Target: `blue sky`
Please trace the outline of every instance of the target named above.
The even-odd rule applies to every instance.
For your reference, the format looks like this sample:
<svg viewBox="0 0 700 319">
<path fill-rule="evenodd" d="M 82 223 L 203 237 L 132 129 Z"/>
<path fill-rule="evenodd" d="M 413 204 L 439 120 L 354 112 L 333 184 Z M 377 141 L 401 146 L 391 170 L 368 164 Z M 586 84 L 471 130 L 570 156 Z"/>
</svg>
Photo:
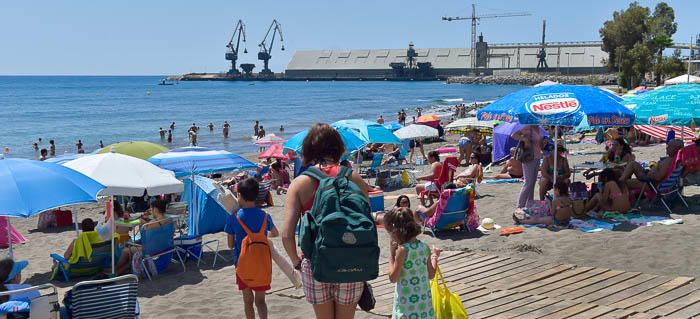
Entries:
<svg viewBox="0 0 700 319">
<path fill-rule="evenodd" d="M 307 49 L 374 48 L 404 48 L 410 40 L 418 47 L 466 47 L 469 34 L 469 22 L 444 22 L 439 18 L 444 15 L 470 15 L 472 1 L 454 0 L 366 0 L 344 1 L 316 0 L 239 1 L 235 0 L 186 1 L 182 0 L 63 1 L 37 0 L 33 1 L 4 1 L 0 8 L 0 74 L 7 75 L 19 74 L 154 75 L 194 72 L 216 72 L 226 70 L 228 65 L 224 58 L 224 50 L 236 21 L 242 18 L 247 25 L 248 53 L 238 60 L 243 63 L 256 63 L 258 71 L 262 64 L 257 58 L 257 46 L 273 18 L 278 18 L 284 31 L 286 51 L 275 50 L 270 67 L 277 72 L 283 71 L 295 50 Z M 488 42 L 539 42 L 542 18 L 547 18 L 547 41 L 583 41 L 599 39 L 598 30 L 604 21 L 612 16 L 613 11 L 627 7 L 629 1 L 613 0 L 536 0 L 526 1 L 504 0 L 477 1 L 477 11 L 486 14 L 517 10 L 528 11 L 532 16 L 483 20 L 479 27 Z M 679 25 L 675 41 L 689 42 L 691 34 L 700 33 L 700 19 L 690 17 L 700 11 L 700 0 L 671 0 Z M 659 1 L 645 1 L 640 3 L 651 8 Z"/>
</svg>

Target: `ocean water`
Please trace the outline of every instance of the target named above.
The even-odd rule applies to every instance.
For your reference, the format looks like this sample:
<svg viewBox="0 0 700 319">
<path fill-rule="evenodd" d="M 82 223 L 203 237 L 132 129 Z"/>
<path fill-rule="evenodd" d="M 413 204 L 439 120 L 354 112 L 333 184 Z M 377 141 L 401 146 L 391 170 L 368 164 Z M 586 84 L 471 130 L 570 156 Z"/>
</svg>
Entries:
<svg viewBox="0 0 700 319">
<path fill-rule="evenodd" d="M 161 77 L 147 76 L 91 77 L 79 76 L 28 76 L 20 77 L 0 76 L 0 122 L 3 128 L 0 138 L 0 148 L 9 150 L 8 157 L 37 158 L 38 154 L 32 148 L 32 143 L 41 138 L 40 148 L 48 148 L 48 139 L 55 139 L 58 155 L 76 152 L 75 142 L 81 138 L 87 153 L 97 148 L 101 139 L 105 145 L 121 141 L 141 140 L 160 143 L 172 148 L 188 144 L 187 128 L 194 122 L 201 127 L 198 137 L 199 145 L 232 151 L 241 154 L 255 153 L 257 149 L 250 138 L 255 120 L 259 120 L 267 132 L 289 137 L 316 122 L 331 122 L 342 119 L 361 118 L 373 120 L 382 114 L 386 120 L 395 120 L 396 112 L 404 108 L 413 111 L 417 107 L 429 108 L 436 105 L 453 105 L 457 103 L 492 100 L 521 88 L 521 86 L 471 85 L 448 85 L 441 82 L 183 82 L 170 86 L 157 85 Z M 160 140 L 158 132 L 160 127 L 166 129 L 172 121 L 176 121 L 173 144 L 168 144 Z M 220 128 L 225 119 L 231 124 L 230 137 L 224 140 Z M 206 126 L 210 121 L 216 125 L 214 131 L 210 133 Z M 280 124 L 285 126 L 285 133 L 279 133 Z"/>
</svg>

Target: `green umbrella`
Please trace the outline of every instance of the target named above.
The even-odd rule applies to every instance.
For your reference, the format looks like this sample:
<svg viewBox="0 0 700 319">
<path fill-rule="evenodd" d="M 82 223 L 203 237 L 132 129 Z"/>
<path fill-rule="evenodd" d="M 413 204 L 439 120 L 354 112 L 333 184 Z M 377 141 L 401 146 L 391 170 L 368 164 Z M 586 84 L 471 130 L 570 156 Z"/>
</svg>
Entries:
<svg viewBox="0 0 700 319">
<path fill-rule="evenodd" d="M 623 104 L 632 110 L 636 115 L 636 119 L 635 124 L 644 125 L 666 125 L 689 126 L 694 121 L 696 125 L 700 124 L 700 84 L 678 84 L 640 94 L 625 100 Z"/>
<path fill-rule="evenodd" d="M 161 145 L 143 141 L 132 141 L 128 142 L 121 142 L 109 145 L 95 152 L 99 154 L 110 152 L 112 150 L 117 153 L 134 157 L 141 159 L 146 160 L 157 154 L 168 151 L 169 149 Z"/>
</svg>

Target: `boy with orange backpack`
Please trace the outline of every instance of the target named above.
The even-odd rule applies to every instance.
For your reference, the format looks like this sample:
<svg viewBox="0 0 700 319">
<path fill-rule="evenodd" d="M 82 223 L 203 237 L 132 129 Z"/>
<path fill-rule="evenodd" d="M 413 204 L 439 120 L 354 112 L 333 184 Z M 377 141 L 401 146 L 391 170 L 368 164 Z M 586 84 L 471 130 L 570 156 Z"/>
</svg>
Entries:
<svg viewBox="0 0 700 319">
<path fill-rule="evenodd" d="M 259 183 L 254 178 L 247 178 L 237 184 L 238 198 L 241 209 L 227 218 L 227 222 L 224 230 L 228 235 L 228 246 L 233 249 L 234 264 L 236 273 L 236 283 L 243 294 L 246 319 L 255 319 L 254 304 L 258 311 L 259 318 L 267 319 L 267 307 L 265 301 L 265 292 L 270 289 L 272 277 L 272 262 L 271 247 L 268 241 L 268 230 L 270 238 L 278 236 L 278 231 L 274 225 L 271 216 L 264 211 L 256 207 L 255 203 L 259 190 Z"/>
</svg>

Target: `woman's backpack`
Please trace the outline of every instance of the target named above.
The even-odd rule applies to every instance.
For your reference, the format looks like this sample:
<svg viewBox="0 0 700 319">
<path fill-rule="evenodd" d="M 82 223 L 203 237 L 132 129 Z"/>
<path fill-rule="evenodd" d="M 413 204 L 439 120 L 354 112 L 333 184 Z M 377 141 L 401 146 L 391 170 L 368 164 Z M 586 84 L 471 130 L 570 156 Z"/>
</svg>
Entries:
<svg viewBox="0 0 700 319">
<path fill-rule="evenodd" d="M 302 216 L 299 239 L 301 249 L 305 257 L 310 260 L 313 278 L 319 282 L 338 283 L 346 283 L 367 281 L 377 278 L 378 274 L 379 253 L 377 229 L 371 214 L 370 203 L 357 185 L 349 179 L 353 171 L 346 167 L 341 167 L 336 177 L 330 177 L 316 167 L 311 167 L 303 173 L 319 182 L 311 210 Z"/>
</svg>

